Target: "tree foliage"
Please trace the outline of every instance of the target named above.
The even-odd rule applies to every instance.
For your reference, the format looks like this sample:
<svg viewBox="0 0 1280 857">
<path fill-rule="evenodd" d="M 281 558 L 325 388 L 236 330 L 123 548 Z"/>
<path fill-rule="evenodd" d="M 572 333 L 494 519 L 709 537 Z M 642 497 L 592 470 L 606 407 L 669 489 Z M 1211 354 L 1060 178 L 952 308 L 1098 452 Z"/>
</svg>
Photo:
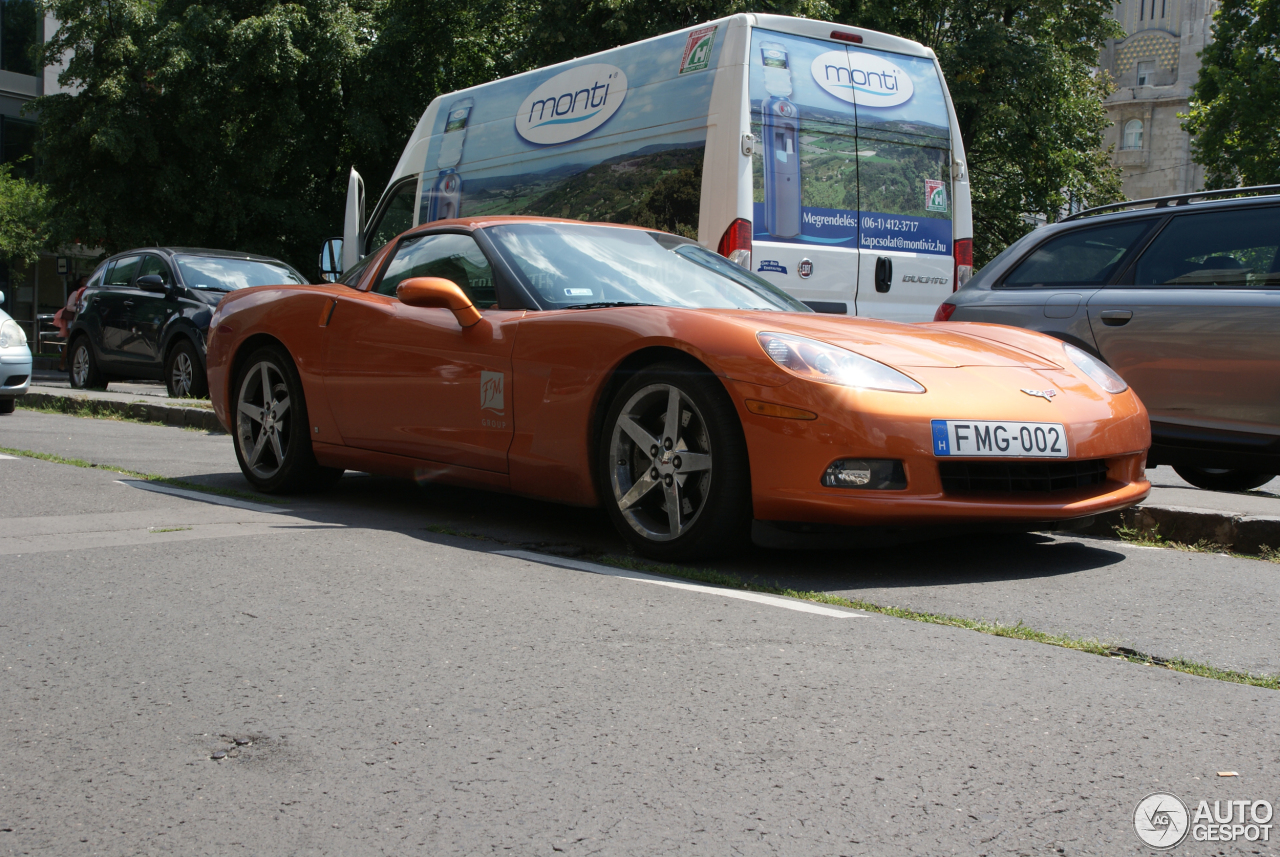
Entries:
<svg viewBox="0 0 1280 857">
<path fill-rule="evenodd" d="M 34 263 L 49 237 L 47 226 L 49 211 L 48 191 L 42 185 L 12 175 L 10 164 L 0 164 L 0 261 Z"/>
<path fill-rule="evenodd" d="M 1203 51 L 1200 76 L 1193 89 L 1186 130 L 1193 135 L 1192 152 L 1195 160 L 1206 167 L 1206 186 L 1216 188 L 1280 183 L 1280 0 L 1224 0 L 1214 17 L 1214 41 Z"/>
</svg>

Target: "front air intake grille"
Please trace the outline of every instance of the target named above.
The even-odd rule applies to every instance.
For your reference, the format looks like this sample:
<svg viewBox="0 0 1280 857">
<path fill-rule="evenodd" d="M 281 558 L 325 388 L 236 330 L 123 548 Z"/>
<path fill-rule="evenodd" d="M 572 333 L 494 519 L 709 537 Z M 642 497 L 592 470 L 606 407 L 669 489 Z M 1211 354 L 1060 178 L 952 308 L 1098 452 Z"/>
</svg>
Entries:
<svg viewBox="0 0 1280 857">
<path fill-rule="evenodd" d="M 1107 467 L 1105 460 L 1085 461 L 1035 462 L 939 462 L 939 469 L 944 492 L 950 494 L 1013 494 L 1058 492 L 1098 485 L 1106 481 Z"/>
<path fill-rule="evenodd" d="M 4 383 L 4 386 L 11 387 L 22 385 L 27 381 L 28 377 L 27 375 L 12 375 L 7 377 Z"/>
</svg>

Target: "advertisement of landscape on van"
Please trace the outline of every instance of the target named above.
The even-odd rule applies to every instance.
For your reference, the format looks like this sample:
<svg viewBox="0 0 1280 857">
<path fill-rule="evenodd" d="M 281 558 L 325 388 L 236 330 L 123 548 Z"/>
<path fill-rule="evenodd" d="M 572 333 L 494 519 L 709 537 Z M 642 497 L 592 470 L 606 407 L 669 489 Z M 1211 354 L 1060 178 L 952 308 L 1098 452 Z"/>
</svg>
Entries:
<svg viewBox="0 0 1280 857">
<path fill-rule="evenodd" d="M 591 59 L 477 87 L 441 104 L 426 154 L 420 222 L 460 216 L 517 214 L 552 216 L 650 226 L 696 237 L 708 109 L 722 34 L 716 25 L 676 33 L 608 53 L 606 62 Z"/>
<path fill-rule="evenodd" d="M 941 83 L 932 60 L 755 29 L 752 35 L 749 79 L 753 133 L 762 141 L 753 159 L 754 241 L 947 255 L 952 254 L 948 113 Z"/>
</svg>

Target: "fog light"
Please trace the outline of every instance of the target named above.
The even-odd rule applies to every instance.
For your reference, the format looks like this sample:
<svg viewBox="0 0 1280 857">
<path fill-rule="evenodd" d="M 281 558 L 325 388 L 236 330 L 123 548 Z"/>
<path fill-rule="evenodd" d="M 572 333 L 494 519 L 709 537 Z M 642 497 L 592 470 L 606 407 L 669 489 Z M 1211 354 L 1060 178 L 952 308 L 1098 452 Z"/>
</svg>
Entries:
<svg viewBox="0 0 1280 857">
<path fill-rule="evenodd" d="M 897 460 L 842 459 L 835 462 L 828 467 L 822 477 L 822 485 L 830 487 L 889 490 L 900 490 L 908 487 L 902 462 Z"/>
</svg>

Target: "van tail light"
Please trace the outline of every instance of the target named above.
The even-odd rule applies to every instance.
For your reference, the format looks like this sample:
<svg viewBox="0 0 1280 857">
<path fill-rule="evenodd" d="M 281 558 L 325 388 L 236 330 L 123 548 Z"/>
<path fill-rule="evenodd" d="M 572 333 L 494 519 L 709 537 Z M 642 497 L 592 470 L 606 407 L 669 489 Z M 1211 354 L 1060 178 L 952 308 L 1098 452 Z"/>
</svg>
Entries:
<svg viewBox="0 0 1280 857">
<path fill-rule="evenodd" d="M 956 305 L 943 302 L 936 310 L 933 319 L 934 322 L 947 322 L 956 310 Z"/>
<path fill-rule="evenodd" d="M 954 242 L 954 257 L 955 263 L 953 285 L 953 292 L 964 286 L 972 276 L 973 270 L 973 250 L 972 239 L 959 239 Z"/>
<path fill-rule="evenodd" d="M 752 240 L 751 235 L 752 226 L 751 221 L 740 218 L 733 221 L 726 230 L 720 240 L 717 252 L 724 257 L 749 270 L 751 269 Z"/>
</svg>

